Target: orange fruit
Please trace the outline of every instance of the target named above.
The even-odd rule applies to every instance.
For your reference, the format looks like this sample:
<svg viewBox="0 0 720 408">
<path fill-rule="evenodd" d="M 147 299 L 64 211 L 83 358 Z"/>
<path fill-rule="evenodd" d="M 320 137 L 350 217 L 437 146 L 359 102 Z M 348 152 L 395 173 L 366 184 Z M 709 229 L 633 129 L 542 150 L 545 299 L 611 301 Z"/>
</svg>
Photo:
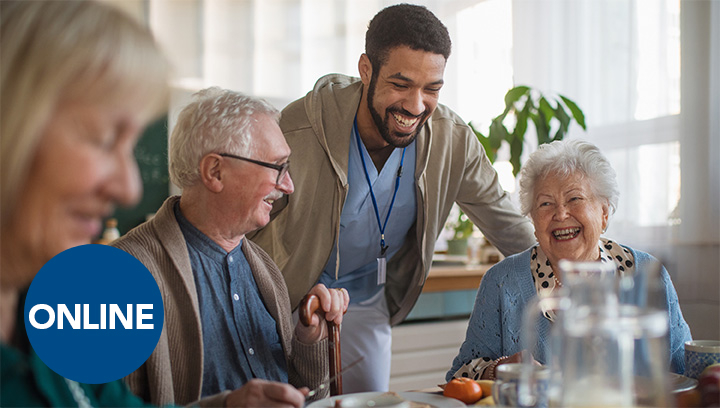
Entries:
<svg viewBox="0 0 720 408">
<path fill-rule="evenodd" d="M 472 379 L 468 378 L 455 378 L 446 384 L 443 393 L 444 396 L 457 399 L 466 404 L 473 404 L 482 398 L 483 394 L 482 389 L 478 383 Z"/>
<path fill-rule="evenodd" d="M 694 408 L 702 406 L 701 395 L 700 391 L 696 388 L 686 391 L 681 392 L 676 394 L 675 397 L 676 406 L 679 408 Z"/>
</svg>

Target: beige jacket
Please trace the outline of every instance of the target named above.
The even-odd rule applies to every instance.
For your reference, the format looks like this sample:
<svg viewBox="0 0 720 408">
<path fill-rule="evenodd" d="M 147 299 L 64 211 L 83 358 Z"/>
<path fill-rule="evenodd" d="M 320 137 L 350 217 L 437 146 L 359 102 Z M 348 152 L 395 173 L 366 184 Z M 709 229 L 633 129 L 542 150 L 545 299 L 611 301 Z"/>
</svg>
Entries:
<svg viewBox="0 0 720 408">
<path fill-rule="evenodd" d="M 250 237 L 269 253 L 282 271 L 290 292 L 293 308 L 317 281 L 327 263 L 340 231 L 340 217 L 348 191 L 348 159 L 352 124 L 362 95 L 362 84 L 359 79 L 336 74 L 320 78 L 312 91 L 283 110 L 280 125 L 292 150 L 290 173 L 295 184 L 295 193 L 276 202 L 272 220 L 267 226 Z M 401 249 L 388 263 L 385 293 L 393 325 L 401 322 L 413 307 L 421 291 L 431 264 L 435 242 L 455 201 L 491 242 L 505 255 L 521 252 L 535 243 L 532 226 L 528 220 L 520 215 L 498 183 L 497 176 L 474 133 L 459 116 L 443 105 L 439 105 L 417 137 L 415 178 L 416 182 L 417 219 Z"/>
<path fill-rule="evenodd" d="M 229 391 L 200 400 L 202 387 L 203 359 L 202 331 L 196 287 L 185 241 L 172 209 L 180 197 L 174 196 L 167 199 L 153 219 L 139 226 L 112 244 L 134 256 L 150 270 L 157 282 L 164 302 L 164 324 L 160 339 L 153 353 L 143 365 L 125 379 L 132 391 L 145 400 L 157 405 L 174 404 L 185 405 L 193 403 L 203 406 L 224 406 L 224 401 Z M 327 340 L 311 345 L 302 344 L 293 336 L 294 330 L 288 294 L 280 272 L 265 252 L 251 241 L 244 239 L 242 248 L 252 271 L 262 298 L 269 312 L 277 322 L 277 328 L 287 357 L 289 382 L 298 387 L 307 386 L 313 389 L 327 379 L 329 370 Z"/>
</svg>

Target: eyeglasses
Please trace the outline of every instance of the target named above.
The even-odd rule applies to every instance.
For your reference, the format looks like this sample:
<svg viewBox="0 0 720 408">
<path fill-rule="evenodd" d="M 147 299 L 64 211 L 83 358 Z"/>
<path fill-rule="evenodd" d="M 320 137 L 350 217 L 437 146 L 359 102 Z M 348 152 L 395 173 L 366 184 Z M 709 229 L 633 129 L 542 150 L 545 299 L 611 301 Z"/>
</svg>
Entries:
<svg viewBox="0 0 720 408">
<path fill-rule="evenodd" d="M 269 168 L 273 169 L 278 171 L 278 175 L 276 181 L 276 185 L 280 186 L 286 174 L 287 174 L 290 162 L 288 161 L 280 165 L 252 159 L 231 154 L 225 153 L 218 153 L 220 156 L 232 158 L 252 163 Z"/>
</svg>

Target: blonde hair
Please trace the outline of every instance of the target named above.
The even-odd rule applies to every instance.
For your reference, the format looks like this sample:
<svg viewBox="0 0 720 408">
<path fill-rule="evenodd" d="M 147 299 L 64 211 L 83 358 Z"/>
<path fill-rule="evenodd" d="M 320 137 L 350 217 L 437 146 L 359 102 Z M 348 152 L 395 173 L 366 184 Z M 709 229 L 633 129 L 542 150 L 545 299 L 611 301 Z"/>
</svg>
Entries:
<svg viewBox="0 0 720 408">
<path fill-rule="evenodd" d="M 167 110 L 169 64 L 160 52 L 150 32 L 133 19 L 114 7 L 93 1 L 0 1 L 0 8 L 0 164 L 0 213 L 3 226 L 11 215 L 49 118 L 59 104 L 80 98 L 92 98 L 98 101 L 119 100 L 135 95 L 142 103 L 136 109 L 145 113 L 148 120 Z"/>
<path fill-rule="evenodd" d="M 180 113 L 170 139 L 169 156 L 169 173 L 171 181 L 181 188 L 190 187 L 199 181 L 199 162 L 207 153 L 227 153 L 245 156 L 252 155 L 252 134 L 258 115 L 266 115 L 278 122 L 281 113 L 267 101 L 237 92 L 217 87 L 212 87 L 197 92 L 193 95 L 193 99 Z"/>
</svg>

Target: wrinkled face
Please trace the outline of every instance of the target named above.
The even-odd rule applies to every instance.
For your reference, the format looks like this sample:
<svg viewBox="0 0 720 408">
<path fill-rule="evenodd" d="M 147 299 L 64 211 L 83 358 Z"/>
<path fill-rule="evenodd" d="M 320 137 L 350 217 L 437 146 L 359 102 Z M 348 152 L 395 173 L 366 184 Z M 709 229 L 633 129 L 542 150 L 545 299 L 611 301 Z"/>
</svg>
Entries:
<svg viewBox="0 0 720 408">
<path fill-rule="evenodd" d="M 125 101 L 113 103 L 84 100 L 60 103 L 49 120 L 42 135 L 19 199 L 13 220 L 5 233 L 13 239 L 2 242 L 13 247 L 14 255 L 40 264 L 33 266 L 38 268 L 55 255 L 72 247 L 88 243 L 101 233 L 102 219 L 112 214 L 115 204 L 128 206 L 137 203 L 141 194 L 141 183 L 133 150 L 146 119 L 138 110 L 136 101 Z M 15 277 L 15 285 L 24 279 L 29 283 L 33 276 Z"/>
<path fill-rule="evenodd" d="M 385 63 L 378 72 L 374 72 L 371 77 L 367 95 L 367 104 L 376 127 L 385 141 L 394 147 L 405 147 L 413 141 L 429 117 L 437 107 L 440 90 L 443 84 L 443 78 L 446 61 L 442 55 L 423 51 L 413 50 L 404 46 L 391 50 Z"/>
<path fill-rule="evenodd" d="M 601 234 L 607 225 L 609 212 L 608 206 L 600 199 L 595 196 L 587 178 L 579 174 L 564 178 L 551 173 L 537 181 L 535 186 L 533 206 L 530 215 L 535 227 L 535 234 L 540 246 L 554 267 L 560 259 L 566 259 L 574 261 L 596 261 L 599 256 L 598 241 Z"/>
<path fill-rule="evenodd" d="M 234 159 L 225 157 L 224 161 L 231 161 L 230 165 L 234 167 L 233 175 L 228 182 L 229 191 L 232 195 L 229 204 L 235 207 L 234 212 L 238 234 L 243 235 L 263 227 L 270 221 L 270 212 L 274 201 L 281 198 L 283 194 L 291 194 L 295 189 L 289 173 L 285 175 L 280 184 L 276 185 L 278 171 L 273 169 L 249 162 Z M 253 134 L 249 158 L 260 161 L 280 165 L 288 161 L 291 151 L 277 122 L 267 115 L 257 115 L 256 122 L 253 127 Z"/>
</svg>

